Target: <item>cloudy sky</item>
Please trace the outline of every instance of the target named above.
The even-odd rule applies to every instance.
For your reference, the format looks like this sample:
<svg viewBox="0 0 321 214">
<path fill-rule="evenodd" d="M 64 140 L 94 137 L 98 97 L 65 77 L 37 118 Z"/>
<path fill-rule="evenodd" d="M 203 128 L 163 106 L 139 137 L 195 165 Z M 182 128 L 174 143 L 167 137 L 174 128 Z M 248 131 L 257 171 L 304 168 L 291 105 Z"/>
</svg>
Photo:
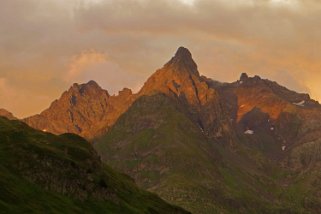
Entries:
<svg viewBox="0 0 321 214">
<path fill-rule="evenodd" d="M 190 49 L 201 73 L 213 79 L 230 82 L 238 79 L 241 72 L 246 72 L 251 75 L 256 75 L 275 80 L 291 89 L 303 92 L 309 92 L 313 98 L 321 100 L 321 1 L 316 0 L 169 0 L 1 0 L 0 15 L 0 107 L 8 109 L 20 118 L 37 113 L 44 109 L 75 81 L 81 83 L 93 79 L 112 94 L 126 86 L 137 91 L 148 76 L 170 59 L 180 45 Z"/>
</svg>

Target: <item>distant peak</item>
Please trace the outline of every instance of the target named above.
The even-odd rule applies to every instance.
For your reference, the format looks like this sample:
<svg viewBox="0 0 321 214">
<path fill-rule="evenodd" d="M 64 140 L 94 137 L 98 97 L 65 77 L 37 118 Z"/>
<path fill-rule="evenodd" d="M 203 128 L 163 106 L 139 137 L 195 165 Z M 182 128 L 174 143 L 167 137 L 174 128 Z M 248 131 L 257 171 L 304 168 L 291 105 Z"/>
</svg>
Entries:
<svg viewBox="0 0 321 214">
<path fill-rule="evenodd" d="M 131 89 L 127 88 L 123 88 L 120 92 L 119 90 L 119 96 L 129 96 L 133 94 Z"/>
<path fill-rule="evenodd" d="M 187 48 L 183 47 L 179 47 L 177 51 L 176 50 L 175 58 L 179 58 L 192 59 L 192 55 L 191 53 Z"/>
<path fill-rule="evenodd" d="M 94 92 L 103 91 L 103 90 L 98 84 L 98 83 L 92 80 L 89 81 L 89 82 L 81 84 L 75 83 L 74 83 L 66 93 L 70 94 L 79 93 L 82 95 L 89 92 L 89 93 Z M 108 93 L 107 90 L 106 92 Z"/>
<path fill-rule="evenodd" d="M 250 77 L 246 74 L 248 73 L 242 73 L 239 80 L 243 82 L 247 82 L 256 83 L 260 82 L 262 80 L 260 76 L 256 75 L 254 77 Z"/>
<path fill-rule="evenodd" d="M 77 83 L 72 83 L 74 84 L 70 87 L 73 88 L 78 88 L 79 86 L 79 84 Z"/>
<path fill-rule="evenodd" d="M 89 82 L 81 84 L 75 83 L 72 85 L 71 90 L 80 90 L 86 88 L 94 88 L 101 89 L 101 88 L 98 84 L 98 83 L 93 80 L 90 80 Z"/>
<path fill-rule="evenodd" d="M 4 112 L 8 113 L 10 112 L 5 109 L 1 108 L 0 107 L 0 112 Z"/>
<path fill-rule="evenodd" d="M 1 108 L 0 109 L 0 116 L 5 117 L 10 120 L 18 119 L 13 115 L 13 114 L 5 109 Z"/>
<path fill-rule="evenodd" d="M 240 77 L 240 81 L 245 81 L 250 77 L 248 77 L 247 73 L 242 73 Z"/>
<path fill-rule="evenodd" d="M 170 67 L 176 69 L 174 70 L 183 71 L 187 71 L 191 73 L 195 74 L 199 76 L 198 70 L 197 69 L 197 65 L 194 61 L 191 53 L 187 48 L 183 47 L 179 47 L 175 54 L 175 55 L 166 65 L 165 63 L 165 67 Z"/>
<path fill-rule="evenodd" d="M 97 82 L 93 81 L 95 80 L 90 80 L 90 81 L 86 83 L 86 85 L 95 86 L 96 87 L 100 87 Z"/>
<path fill-rule="evenodd" d="M 89 86 L 100 87 L 97 82 L 93 81 L 95 80 L 91 80 L 86 83 L 78 84 L 80 83 L 73 83 L 72 87 L 74 88 L 78 88 L 84 86 Z"/>
<path fill-rule="evenodd" d="M 257 75 L 256 75 L 252 78 L 255 80 L 261 80 L 261 77 Z"/>
</svg>

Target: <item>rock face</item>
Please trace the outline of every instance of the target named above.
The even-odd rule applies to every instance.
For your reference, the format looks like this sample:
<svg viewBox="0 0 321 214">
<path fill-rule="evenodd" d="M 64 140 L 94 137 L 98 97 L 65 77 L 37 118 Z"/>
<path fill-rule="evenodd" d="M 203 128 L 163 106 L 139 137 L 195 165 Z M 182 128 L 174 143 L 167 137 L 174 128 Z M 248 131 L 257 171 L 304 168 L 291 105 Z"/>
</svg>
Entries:
<svg viewBox="0 0 321 214">
<path fill-rule="evenodd" d="M 207 103 L 207 93 L 212 93 L 215 97 L 215 91 L 209 92 L 207 84 L 201 80 L 196 64 L 192 58 L 191 54 L 186 48 L 180 47 L 177 51 L 175 55 L 169 62 L 164 65 L 164 67 L 158 70 L 147 80 L 139 93 L 141 95 L 148 95 L 161 92 L 169 96 L 176 97 L 186 101 L 189 104 L 199 109 L 200 105 Z"/>
<path fill-rule="evenodd" d="M 55 134 L 72 133 L 91 139 L 105 132 L 109 129 L 121 114 L 130 106 L 133 101 L 135 96 L 132 93 L 130 89 L 125 89 L 119 92 L 119 95 L 115 96 L 110 96 L 107 91 L 103 89 L 94 81 L 91 81 L 85 84 L 75 84 L 67 91 L 62 94 L 61 98 L 53 102 L 50 107 L 38 115 L 37 115 L 24 119 L 26 123 L 35 128 L 46 132 L 50 132 Z"/>
<path fill-rule="evenodd" d="M 239 81 L 230 84 L 226 84 L 222 89 L 228 92 L 232 92 L 236 97 L 238 102 L 238 112 L 237 119 L 239 120 L 246 112 L 250 111 L 253 107 L 257 107 L 268 113 L 275 120 L 283 110 L 290 108 L 295 108 L 294 104 L 302 103 L 301 107 L 305 107 L 309 109 L 319 107 L 321 106 L 318 103 L 310 98 L 308 94 L 303 94 L 297 93 L 277 84 L 278 83 L 267 80 L 262 79 L 258 76 L 248 77 L 247 74 L 243 73 Z"/>
<path fill-rule="evenodd" d="M 4 117 L 10 120 L 16 120 L 17 118 L 10 112 L 4 109 L 0 109 L 0 116 Z"/>
<path fill-rule="evenodd" d="M 261 147 L 266 152 L 274 156 L 274 158 L 282 156 L 284 146 L 289 149 L 301 143 L 312 141 L 321 137 L 321 123 L 317 122 L 321 120 L 321 107 L 318 102 L 310 98 L 308 94 L 303 94 L 292 91 L 274 82 L 260 78 L 259 76 L 250 77 L 246 74 L 242 74 L 240 80 L 229 84 L 225 84 L 216 88 L 221 92 L 229 108 L 230 118 L 235 121 L 235 125 L 241 134 L 248 129 L 254 130 L 257 134 L 248 139 L 249 141 L 260 142 L 258 144 L 262 144 Z"/>
</svg>

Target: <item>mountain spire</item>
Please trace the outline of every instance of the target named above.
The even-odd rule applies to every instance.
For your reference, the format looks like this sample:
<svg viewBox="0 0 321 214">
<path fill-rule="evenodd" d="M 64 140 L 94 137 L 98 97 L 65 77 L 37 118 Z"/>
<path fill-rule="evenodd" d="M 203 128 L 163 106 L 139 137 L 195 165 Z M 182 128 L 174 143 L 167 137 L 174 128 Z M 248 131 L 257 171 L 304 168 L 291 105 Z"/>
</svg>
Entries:
<svg viewBox="0 0 321 214">
<path fill-rule="evenodd" d="M 197 65 L 194 61 L 191 53 L 187 48 L 183 47 L 179 47 L 175 55 L 169 62 L 165 64 L 165 67 L 170 67 L 176 69 L 174 70 L 183 71 L 187 71 L 199 76 L 199 73 L 197 69 Z"/>
</svg>

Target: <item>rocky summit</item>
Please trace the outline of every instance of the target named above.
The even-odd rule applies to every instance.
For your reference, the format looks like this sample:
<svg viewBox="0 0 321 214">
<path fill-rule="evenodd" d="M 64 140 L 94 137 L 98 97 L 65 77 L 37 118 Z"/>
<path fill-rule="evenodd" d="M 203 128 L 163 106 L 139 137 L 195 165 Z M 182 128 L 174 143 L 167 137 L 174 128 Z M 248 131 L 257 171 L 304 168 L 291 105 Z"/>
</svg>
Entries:
<svg viewBox="0 0 321 214">
<path fill-rule="evenodd" d="M 55 134 L 72 133 L 91 139 L 107 131 L 124 111 L 125 112 L 133 101 L 135 96 L 132 93 L 130 89 L 125 88 L 116 95 L 111 96 L 107 91 L 103 89 L 94 81 L 90 81 L 85 84 L 74 84 L 68 91 L 64 92 L 60 98 L 52 103 L 50 107 L 39 114 L 24 119 L 23 121 L 35 128 L 46 132 L 50 132 Z"/>
<path fill-rule="evenodd" d="M 227 113 L 225 110 L 222 98 L 216 89 L 210 86 L 207 82 L 205 78 L 200 76 L 196 64 L 193 59 L 191 54 L 187 48 L 180 47 L 173 58 L 160 69 L 155 72 L 146 82 L 138 94 L 138 97 L 144 95 L 148 96 L 157 93 L 162 93 L 178 101 L 188 113 L 189 117 L 195 122 L 200 129 L 210 137 L 219 138 L 223 137 L 224 133 L 230 130 L 230 120 L 226 117 Z"/>
</svg>

